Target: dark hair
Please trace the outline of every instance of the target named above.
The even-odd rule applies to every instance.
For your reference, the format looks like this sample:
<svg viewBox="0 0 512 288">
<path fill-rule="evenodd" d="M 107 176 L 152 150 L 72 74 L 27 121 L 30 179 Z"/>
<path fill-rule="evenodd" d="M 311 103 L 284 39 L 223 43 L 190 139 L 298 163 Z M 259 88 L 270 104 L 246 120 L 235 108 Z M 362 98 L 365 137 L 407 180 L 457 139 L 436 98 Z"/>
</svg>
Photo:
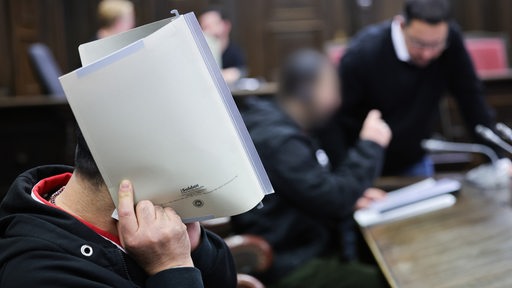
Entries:
<svg viewBox="0 0 512 288">
<path fill-rule="evenodd" d="M 312 91 L 312 87 L 317 79 L 322 68 L 327 63 L 329 63 L 327 57 L 323 54 L 315 50 L 309 49 L 302 50 L 299 50 L 291 54 L 285 61 L 281 68 L 280 75 L 280 86 L 279 96 L 281 99 L 290 98 L 298 98 L 302 100 L 306 100 L 310 99 Z"/>
<path fill-rule="evenodd" d="M 104 181 L 101 175 L 96 163 L 80 130 L 81 129 L 77 129 L 77 144 L 75 152 L 75 171 L 80 177 L 84 179 L 92 185 L 96 187 L 104 186 Z"/>
<path fill-rule="evenodd" d="M 219 14 L 222 19 L 226 21 L 230 21 L 230 18 L 223 7 L 216 5 L 211 5 L 213 6 L 209 6 L 204 10 L 202 11 L 201 15 L 210 12 L 215 12 Z"/>
<path fill-rule="evenodd" d="M 451 18 L 451 9 L 450 4 L 448 0 L 406 0 L 404 8 L 404 15 L 407 25 L 413 20 L 419 20 L 424 21 L 430 24 L 436 24 L 449 21 Z"/>
</svg>

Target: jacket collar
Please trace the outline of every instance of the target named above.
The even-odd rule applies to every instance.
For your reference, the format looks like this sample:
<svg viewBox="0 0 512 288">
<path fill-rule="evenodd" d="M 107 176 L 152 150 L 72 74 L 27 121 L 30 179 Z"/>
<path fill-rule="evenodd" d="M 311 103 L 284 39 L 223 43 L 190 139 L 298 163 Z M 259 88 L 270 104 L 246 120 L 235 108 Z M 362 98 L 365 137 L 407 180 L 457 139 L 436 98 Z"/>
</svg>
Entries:
<svg viewBox="0 0 512 288">
<path fill-rule="evenodd" d="M 31 192 L 31 197 L 36 201 L 44 205 L 67 212 L 55 205 L 46 200 L 47 197 L 62 187 L 67 185 L 72 175 L 69 171 L 65 173 L 61 174 L 42 179 L 35 184 Z M 118 237 L 107 232 L 79 217 L 71 215 L 83 224 L 101 236 L 115 245 L 124 252 L 119 237 Z"/>
</svg>

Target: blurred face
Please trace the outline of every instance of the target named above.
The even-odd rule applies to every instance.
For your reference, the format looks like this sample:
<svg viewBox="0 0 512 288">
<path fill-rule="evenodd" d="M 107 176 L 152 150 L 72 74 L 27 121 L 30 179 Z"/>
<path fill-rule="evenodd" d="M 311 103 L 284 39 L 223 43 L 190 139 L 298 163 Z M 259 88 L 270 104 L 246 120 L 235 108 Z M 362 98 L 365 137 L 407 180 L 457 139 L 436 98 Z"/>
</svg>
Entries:
<svg viewBox="0 0 512 288">
<path fill-rule="evenodd" d="M 228 33 L 227 25 L 226 21 L 224 21 L 219 13 L 214 11 L 210 11 L 205 13 L 200 16 L 199 21 L 202 29 L 204 33 L 219 39 L 224 39 Z"/>
<path fill-rule="evenodd" d="M 312 113 L 312 122 L 319 124 L 325 123 L 335 112 L 341 104 L 341 100 L 340 93 L 338 76 L 334 68 L 331 64 L 326 62 L 320 72 L 313 86 L 313 92 L 310 110 Z"/>
<path fill-rule="evenodd" d="M 115 34 L 125 32 L 135 27 L 135 15 L 133 11 L 127 13 L 118 19 L 112 28 L 112 30 Z"/>
<path fill-rule="evenodd" d="M 402 23 L 402 29 L 409 54 L 411 58 L 411 62 L 420 67 L 425 67 L 442 54 L 446 47 L 449 28 L 448 23 L 444 22 L 436 24 L 430 24 L 424 21 L 418 20 L 413 20 L 408 24 Z"/>
</svg>

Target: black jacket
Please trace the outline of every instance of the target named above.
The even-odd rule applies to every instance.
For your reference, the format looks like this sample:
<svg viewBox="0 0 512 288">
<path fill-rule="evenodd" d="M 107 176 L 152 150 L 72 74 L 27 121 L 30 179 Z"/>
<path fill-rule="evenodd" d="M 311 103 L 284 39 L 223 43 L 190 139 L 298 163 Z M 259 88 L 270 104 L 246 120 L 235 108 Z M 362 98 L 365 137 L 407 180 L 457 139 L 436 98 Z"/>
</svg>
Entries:
<svg viewBox="0 0 512 288">
<path fill-rule="evenodd" d="M 201 244 L 192 254 L 196 268 L 178 268 L 166 270 L 150 277 L 128 256 L 113 244 L 65 212 L 35 201 L 31 196 L 32 187 L 42 179 L 72 171 L 72 167 L 60 166 L 48 166 L 33 169 L 19 176 L 11 187 L 0 207 L 0 287 L 128 287 L 167 287 L 171 288 L 186 287 L 203 287 L 236 287 L 236 274 L 232 259 L 228 249 L 222 240 L 209 232 L 203 231 Z M 88 257 L 83 255 L 80 248 L 84 245 L 89 245 L 94 253 Z"/>
<path fill-rule="evenodd" d="M 387 151 L 383 174 L 394 175 L 403 173 L 407 168 L 421 160 L 425 153 L 421 146 L 421 141 L 431 137 L 434 121 L 438 118 L 440 98 L 448 92 L 453 96 L 457 103 L 464 121 L 467 125 L 469 132 L 474 134 L 474 128 L 478 123 L 491 127 L 493 120 L 489 107 L 484 103 L 483 86 L 476 73 L 468 53 L 464 46 L 462 35 L 455 24 L 450 24 L 447 47 L 440 57 L 425 67 L 419 67 L 399 60 L 394 49 L 391 34 L 391 21 L 366 28 L 352 39 L 349 47 L 340 64 L 340 75 L 342 83 L 343 104 L 339 114 L 338 133 L 345 133 L 343 139 L 348 141 L 348 147 L 357 141 L 358 133 L 367 114 L 371 109 L 379 109 L 392 130 L 393 137 Z M 330 140 L 327 154 L 336 155 L 343 146 Z"/>
<path fill-rule="evenodd" d="M 232 218 L 236 232 L 255 234 L 264 237 L 271 245 L 275 253 L 272 268 L 264 275 L 258 275 L 267 283 L 274 282 L 312 259 L 341 252 L 339 241 L 339 231 L 340 223 L 351 217 L 356 200 L 361 196 L 365 189 L 371 186 L 374 179 L 380 172 L 383 150 L 378 144 L 363 140 L 352 150 L 344 163 L 337 169 L 332 171 L 320 165 L 317 156 L 318 148 L 313 139 L 304 132 L 273 102 L 265 100 L 254 100 L 250 99 L 242 110 L 242 115 L 276 193 L 265 197 L 263 209 L 254 209 L 247 213 Z"/>
</svg>

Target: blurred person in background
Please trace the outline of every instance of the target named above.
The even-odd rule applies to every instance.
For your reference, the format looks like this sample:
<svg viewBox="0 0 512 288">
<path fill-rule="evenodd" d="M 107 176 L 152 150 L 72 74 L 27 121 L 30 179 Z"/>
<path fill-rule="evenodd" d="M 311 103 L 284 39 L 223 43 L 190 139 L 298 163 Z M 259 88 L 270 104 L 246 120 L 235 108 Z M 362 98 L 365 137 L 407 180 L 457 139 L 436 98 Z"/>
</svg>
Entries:
<svg viewBox="0 0 512 288">
<path fill-rule="evenodd" d="M 465 46 L 460 28 L 452 19 L 449 0 L 406 0 L 403 15 L 397 16 L 391 21 L 371 26 L 362 31 L 352 39 L 339 67 L 339 75 L 343 84 L 342 91 L 344 102 L 331 129 L 322 133 L 323 142 L 328 154 L 337 159 L 343 158 L 338 156 L 346 151 L 345 147 L 353 146 L 358 140 L 358 131 L 363 125 L 366 114 L 373 109 L 381 110 L 383 118 L 390 126 L 394 136 L 387 150 L 383 171 L 385 175 L 422 176 L 427 177 L 434 175 L 433 163 L 421 146 L 421 141 L 431 137 L 434 121 L 439 113 L 439 105 L 441 98 L 448 92 L 454 97 L 470 133 L 478 139 L 474 132 L 478 124 L 489 127 L 493 126 L 493 118 L 484 98 L 483 86 L 477 75 Z M 334 136 L 342 134 L 338 139 Z"/>
<path fill-rule="evenodd" d="M 213 38 L 217 41 L 221 55 L 220 60 L 220 65 L 222 69 L 222 74 L 225 80 L 228 84 L 232 84 L 244 76 L 246 68 L 244 57 L 241 48 L 230 40 L 230 35 L 232 28 L 231 22 L 225 13 L 220 9 L 212 7 L 203 12 L 199 17 L 199 21 L 204 33 L 208 36 Z"/>
<path fill-rule="evenodd" d="M 96 36 L 99 39 L 118 34 L 129 30 L 135 27 L 135 15 L 133 3 L 127 0 L 104 0 L 99 3 L 97 12 L 97 16 L 99 24 L 99 29 Z"/>
<path fill-rule="evenodd" d="M 336 169 L 332 168 L 328 157 L 318 144 L 312 133 L 316 128 L 325 124 L 341 103 L 337 73 L 327 57 L 313 50 L 301 50 L 291 55 L 282 67 L 280 81 L 280 92 L 275 100 L 249 99 L 241 111 L 246 125 L 272 183 L 276 193 L 265 197 L 262 208 L 234 217 L 232 221 L 236 232 L 259 235 L 269 242 L 274 252 L 274 261 L 268 272 L 257 276 L 272 287 L 385 287 L 378 269 L 354 261 L 354 247 L 351 223 L 354 210 L 366 207 L 376 200 L 383 198 L 385 193 L 379 189 L 371 188 L 375 179 L 380 173 L 385 149 L 391 138 L 390 129 L 380 116 L 380 112 L 375 110 L 368 113 L 357 144 L 348 152 L 348 158 Z"/>
</svg>

